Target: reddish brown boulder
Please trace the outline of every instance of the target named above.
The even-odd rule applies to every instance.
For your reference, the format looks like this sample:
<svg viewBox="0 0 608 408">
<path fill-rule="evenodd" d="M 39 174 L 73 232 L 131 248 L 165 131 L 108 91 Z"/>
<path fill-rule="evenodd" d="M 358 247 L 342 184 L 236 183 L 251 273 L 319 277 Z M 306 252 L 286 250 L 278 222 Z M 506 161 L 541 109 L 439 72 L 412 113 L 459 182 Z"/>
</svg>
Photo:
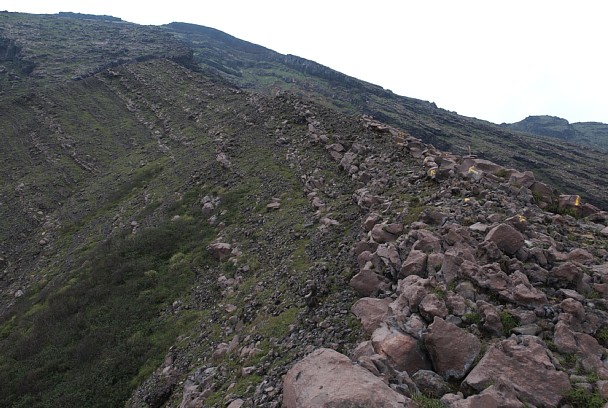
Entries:
<svg viewBox="0 0 608 408">
<path fill-rule="evenodd" d="M 414 407 L 412 401 L 392 389 L 379 378 L 363 368 L 354 364 L 345 356 L 333 350 L 322 348 L 315 351 L 293 366 L 284 377 L 283 390 L 283 407 L 288 408 L 305 408 L 354 407 L 405 407 Z"/>
<path fill-rule="evenodd" d="M 351 308 L 352 313 L 356 315 L 360 320 L 365 330 L 370 334 L 379 327 L 387 317 L 390 303 L 392 303 L 392 299 L 388 298 L 380 299 L 367 297 L 358 300 Z"/>
<path fill-rule="evenodd" d="M 526 275 L 519 271 L 516 271 L 509 276 L 510 283 L 508 289 L 500 292 L 500 295 L 519 305 L 533 307 L 545 305 L 548 301 L 546 295 L 541 291 L 530 284 Z"/>
<path fill-rule="evenodd" d="M 441 251 L 441 241 L 439 237 L 435 236 L 432 232 L 425 230 L 418 230 L 416 236 L 417 234 L 417 241 L 413 244 L 412 249 L 421 251 L 426 253 L 439 252 Z"/>
<path fill-rule="evenodd" d="M 514 303 L 525 306 L 538 306 L 543 305 L 548 303 L 548 301 L 545 294 L 541 291 L 528 284 L 529 285 L 522 284 L 518 284 L 513 288 L 512 295 L 512 299 Z"/>
<path fill-rule="evenodd" d="M 398 298 L 394 303 L 406 306 L 412 311 L 416 311 L 420 303 L 432 288 L 430 283 L 431 279 L 425 279 L 415 275 L 410 275 L 399 282 L 398 290 L 399 294 Z"/>
<path fill-rule="evenodd" d="M 386 356 L 393 367 L 399 371 L 405 371 L 411 375 L 421 369 L 430 369 L 430 365 L 426 357 L 420 348 L 418 342 L 415 338 L 383 325 L 375 331 L 372 336 L 372 344 L 376 353 Z"/>
<path fill-rule="evenodd" d="M 552 189 L 545 184 L 537 181 L 530 186 L 530 189 L 536 201 L 536 204 L 541 208 L 546 208 L 556 199 L 556 195 Z"/>
<path fill-rule="evenodd" d="M 497 292 L 506 290 L 510 285 L 510 280 L 507 274 L 502 271 L 499 264 L 489 264 L 482 267 L 472 262 L 465 260 L 461 265 L 459 271 L 460 275 L 469 279 L 479 287 Z"/>
<path fill-rule="evenodd" d="M 445 318 L 449 313 L 447 308 L 445 302 L 440 299 L 436 294 L 432 293 L 424 297 L 419 306 L 419 311 L 420 315 L 430 322 L 436 317 Z"/>
<path fill-rule="evenodd" d="M 214 258 L 221 261 L 222 260 L 229 256 L 232 250 L 232 246 L 228 243 L 217 242 L 210 244 L 207 248 Z"/>
<path fill-rule="evenodd" d="M 553 340 L 556 347 L 559 352 L 568 354 L 575 353 L 578 349 L 574 333 L 567 324 L 560 320 L 556 325 L 554 329 L 554 336 Z"/>
<path fill-rule="evenodd" d="M 481 317 L 482 321 L 481 328 L 492 335 L 499 336 L 503 334 L 503 326 L 499 315 L 497 310 L 495 306 L 487 302 L 480 300 L 476 302 L 477 309 Z"/>
<path fill-rule="evenodd" d="M 401 260 L 397 248 L 391 243 L 387 244 L 383 244 L 379 245 L 376 251 L 376 254 L 385 265 L 390 266 L 398 270 L 401 266 Z"/>
<path fill-rule="evenodd" d="M 580 248 L 577 248 L 569 252 L 567 256 L 569 261 L 576 262 L 585 265 L 589 265 L 595 262 L 595 257 L 591 253 L 584 249 Z"/>
<path fill-rule="evenodd" d="M 442 377 L 433 371 L 427 370 L 420 370 L 411 377 L 421 393 L 434 398 L 440 398 L 450 391 L 450 386 Z"/>
<path fill-rule="evenodd" d="M 564 372 L 557 371 L 548 355 L 544 345 L 538 337 L 525 335 L 520 338 L 512 337 L 493 346 L 463 381 L 462 386 L 480 392 L 500 380 L 512 386 L 520 400 L 536 406 L 553 407 L 558 406 L 562 398 L 571 388 L 568 375 Z"/>
<path fill-rule="evenodd" d="M 365 296 L 371 296 L 378 293 L 378 291 L 383 290 L 389 287 L 388 281 L 379 275 L 368 269 L 363 269 L 351 279 L 349 283 L 360 295 Z"/>
<path fill-rule="evenodd" d="M 512 185 L 513 184 L 529 188 L 536 182 L 534 174 L 530 170 L 522 173 L 514 170 L 511 174 L 509 181 Z"/>
<path fill-rule="evenodd" d="M 496 383 L 485 389 L 482 393 L 463 399 L 460 395 L 450 394 L 445 395 L 441 400 L 445 407 L 450 408 L 525 408 L 526 406 L 517 397 L 516 392 L 511 384 L 499 379 Z"/>
<path fill-rule="evenodd" d="M 381 218 L 381 217 L 378 213 L 374 212 L 371 212 L 366 218 L 363 222 L 362 224 L 363 230 L 367 232 L 371 230 L 374 226 L 380 222 Z"/>
<path fill-rule="evenodd" d="M 569 210 L 576 211 L 581 204 L 581 199 L 579 195 L 559 195 L 558 205 L 560 210 Z"/>
<path fill-rule="evenodd" d="M 582 303 L 572 298 L 566 298 L 559 304 L 563 312 L 568 313 L 572 315 L 580 321 L 583 321 L 585 318 L 585 311 L 584 307 Z"/>
<path fill-rule="evenodd" d="M 601 380 L 597 382 L 597 388 L 599 393 L 602 398 L 607 399 L 608 399 L 608 380 Z"/>
<path fill-rule="evenodd" d="M 374 350 L 372 345 L 371 340 L 368 340 L 358 344 L 356 348 L 352 351 L 351 356 L 350 356 L 352 361 L 356 362 L 360 357 L 366 356 L 370 356 L 376 354 L 375 350 Z"/>
<path fill-rule="evenodd" d="M 582 279 L 584 273 L 578 266 L 571 262 L 565 262 L 553 268 L 550 272 L 549 281 L 557 282 L 560 283 L 575 287 Z"/>
<path fill-rule="evenodd" d="M 403 226 L 400 224 L 377 224 L 372 227 L 370 232 L 370 236 L 375 242 L 380 243 L 392 242 L 396 240 L 403 230 Z"/>
<path fill-rule="evenodd" d="M 512 256 L 524 245 L 524 238 L 521 233 L 511 226 L 507 224 L 499 224 L 499 225 L 491 229 L 484 240 L 493 242 L 505 253 Z"/>
<path fill-rule="evenodd" d="M 368 252 L 372 253 L 376 251 L 378 244 L 374 242 L 359 241 L 355 246 L 354 245 L 353 252 L 354 256 L 358 256 L 362 253 L 364 252 Z"/>
<path fill-rule="evenodd" d="M 452 379 L 460 379 L 464 377 L 471 367 L 481 350 L 481 345 L 476 336 L 436 316 L 433 322 L 428 328 L 428 332 L 423 337 L 424 342 L 436 372 L 447 380 Z"/>
<path fill-rule="evenodd" d="M 458 254 L 455 250 L 451 249 L 444 253 L 444 256 L 442 266 L 440 272 L 444 279 L 448 284 L 454 280 L 458 275 L 458 271 L 460 266 L 464 260 L 462 257 L 458 256 Z"/>
<path fill-rule="evenodd" d="M 464 297 L 458 294 L 453 293 L 449 293 L 446 300 L 446 305 L 453 315 L 458 316 L 462 316 L 466 313 L 467 307 Z"/>
<path fill-rule="evenodd" d="M 415 275 L 424 276 L 426 272 L 427 263 L 427 259 L 428 255 L 422 251 L 416 250 L 411 250 L 407 258 L 403 263 L 400 273 L 400 277 L 406 277 L 411 275 Z"/>
</svg>

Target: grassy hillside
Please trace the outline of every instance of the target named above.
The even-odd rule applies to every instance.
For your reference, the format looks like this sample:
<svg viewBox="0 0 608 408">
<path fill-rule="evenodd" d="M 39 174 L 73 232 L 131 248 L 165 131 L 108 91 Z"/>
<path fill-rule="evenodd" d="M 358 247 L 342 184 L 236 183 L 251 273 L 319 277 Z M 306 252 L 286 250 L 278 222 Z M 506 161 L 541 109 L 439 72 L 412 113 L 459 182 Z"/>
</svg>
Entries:
<svg viewBox="0 0 608 408">
<path fill-rule="evenodd" d="M 121 406 L 136 386 L 156 369 L 173 343 L 188 349 L 188 359 L 209 353 L 209 348 L 233 336 L 219 331 L 224 313 L 220 305 L 227 300 L 243 308 L 241 325 L 262 342 L 259 358 L 281 346 L 277 339 L 288 334 L 285 327 L 297 321 L 299 308 L 304 305 L 299 291 L 321 263 L 327 267 L 348 255 L 333 244 L 350 235 L 348 222 L 330 232 L 315 229 L 314 210 L 303 195 L 300 179 L 306 173 L 322 172 L 334 188 L 336 219 L 353 214 L 351 198 L 338 193 L 351 182 L 327 169 L 324 149 L 300 150 L 307 125 L 289 100 L 267 101 L 215 83 L 172 62 L 161 59 L 117 67 L 81 81 L 36 94 L 25 104 L 7 104 L 12 120 L 2 120 L 7 130 L 15 126 L 5 159 L 4 214 L 18 212 L 21 217 L 3 217 L 3 252 L 6 265 L 2 296 L 4 307 L 1 328 L 2 400 L 10 406 Z M 206 248 L 215 239 L 227 240 L 240 250 L 235 263 L 219 263 Z M 231 277 L 242 275 L 242 285 L 261 288 L 253 295 L 223 294 L 216 281 L 221 274 Z M 202 199 L 212 197 L 219 203 L 212 213 L 202 212 Z M 275 197 L 282 199 L 280 212 L 267 212 L 266 206 Z M 230 159 L 231 168 L 224 168 L 216 159 L 220 150 Z M 342 291 L 323 295 L 341 303 L 346 295 Z M 293 143 L 276 145 L 275 129 Z M 294 149 L 301 151 L 297 165 L 287 159 Z M 224 375 L 238 381 L 238 367 L 232 367 Z M 342 123 L 342 130 L 361 127 L 356 121 Z M 287 319 L 261 325 L 274 315 Z M 254 384 L 260 377 L 250 377 L 247 384 Z M 267 370 L 281 367 L 279 360 Z M 181 376 L 190 367 L 185 363 Z M 13 296 L 21 289 L 24 296 Z M 272 305 L 258 308 L 247 305 Z"/>
</svg>

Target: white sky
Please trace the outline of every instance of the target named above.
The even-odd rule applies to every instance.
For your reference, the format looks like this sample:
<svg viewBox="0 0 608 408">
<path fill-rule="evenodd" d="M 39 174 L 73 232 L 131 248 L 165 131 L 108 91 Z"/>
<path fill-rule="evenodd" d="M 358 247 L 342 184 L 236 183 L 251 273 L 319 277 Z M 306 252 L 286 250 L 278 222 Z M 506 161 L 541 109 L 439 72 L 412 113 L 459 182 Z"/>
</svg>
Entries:
<svg viewBox="0 0 608 408">
<path fill-rule="evenodd" d="M 0 0 L 0 10 L 40 13 L 54 13 L 62 11 L 112 15 L 134 23 L 160 25 L 175 21 L 205 25 L 285 54 L 294 54 L 317 62 L 363 80 L 380 85 L 398 94 L 435 102 L 440 107 L 466 115 L 498 123 L 519 121 L 529 115 L 547 114 L 567 118 L 570 122 L 587 121 L 608 122 L 608 54 L 605 49 L 608 38 L 608 2 L 601 0 L 502 0 L 378 0 L 372 1 L 308 0 L 304 1 L 274 0 L 198 0 L 144 1 L 114 0 L 94 1 L 72 0 Z"/>
</svg>

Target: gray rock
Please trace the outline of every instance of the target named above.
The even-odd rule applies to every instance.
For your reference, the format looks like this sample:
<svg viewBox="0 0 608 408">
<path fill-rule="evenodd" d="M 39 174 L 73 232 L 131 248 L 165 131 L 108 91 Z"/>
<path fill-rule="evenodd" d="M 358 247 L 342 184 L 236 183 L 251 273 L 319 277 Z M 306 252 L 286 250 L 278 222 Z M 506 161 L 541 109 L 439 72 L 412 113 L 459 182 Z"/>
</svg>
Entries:
<svg viewBox="0 0 608 408">
<path fill-rule="evenodd" d="M 419 370 L 411 377 L 414 382 L 422 394 L 435 398 L 441 398 L 442 396 L 450 391 L 450 385 L 438 374 L 429 370 Z"/>
</svg>

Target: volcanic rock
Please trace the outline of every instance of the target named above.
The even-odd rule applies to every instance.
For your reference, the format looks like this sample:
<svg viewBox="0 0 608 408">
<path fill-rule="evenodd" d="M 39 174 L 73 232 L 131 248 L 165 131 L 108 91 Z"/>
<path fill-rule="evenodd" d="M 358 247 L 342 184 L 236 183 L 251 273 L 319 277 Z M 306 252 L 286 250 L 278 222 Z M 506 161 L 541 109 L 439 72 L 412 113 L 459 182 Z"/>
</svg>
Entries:
<svg viewBox="0 0 608 408">
<path fill-rule="evenodd" d="M 283 407 L 288 408 L 323 408 L 352 406 L 381 407 L 395 407 L 412 406 L 410 400 L 393 390 L 380 379 L 368 371 L 354 364 L 345 356 L 331 349 L 323 348 L 316 350 L 293 366 L 286 374 L 283 385 Z"/>
<path fill-rule="evenodd" d="M 481 350 L 481 344 L 476 336 L 436 316 L 433 322 L 428 328 L 428 332 L 423 337 L 424 343 L 429 353 L 435 371 L 442 376 L 446 380 L 463 378 L 471 367 Z"/>
<path fill-rule="evenodd" d="M 509 255 L 514 255 L 524 244 L 524 239 L 520 232 L 508 224 L 499 224 L 499 225 L 491 229 L 487 235 L 485 240 L 494 242 L 502 251 Z"/>
<path fill-rule="evenodd" d="M 557 371 L 547 353 L 544 343 L 535 336 L 521 336 L 521 338 L 512 337 L 502 341 L 491 347 L 480 361 L 464 380 L 463 385 L 479 392 L 501 379 L 506 383 L 512 385 L 519 399 L 526 401 L 534 405 L 550 407 L 557 406 L 563 397 L 571 388 L 567 373 Z"/>
</svg>

